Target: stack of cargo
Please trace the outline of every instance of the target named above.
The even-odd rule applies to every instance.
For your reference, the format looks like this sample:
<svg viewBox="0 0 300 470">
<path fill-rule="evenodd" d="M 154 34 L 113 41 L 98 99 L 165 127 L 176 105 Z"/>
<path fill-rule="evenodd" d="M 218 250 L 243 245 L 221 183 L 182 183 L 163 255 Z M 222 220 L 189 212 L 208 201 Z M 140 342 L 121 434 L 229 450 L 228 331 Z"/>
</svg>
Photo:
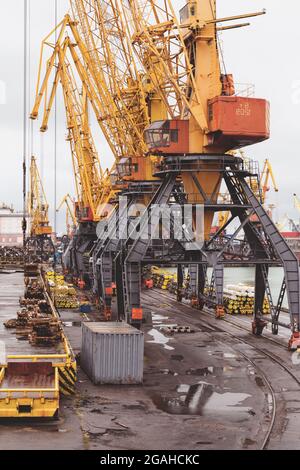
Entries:
<svg viewBox="0 0 300 470">
<path fill-rule="evenodd" d="M 177 274 L 169 271 L 164 271 L 161 269 L 153 267 L 152 270 L 152 278 L 154 287 L 159 288 L 163 290 L 168 290 L 172 294 L 177 294 L 178 289 L 178 285 Z M 190 292 L 190 287 L 189 276 L 185 276 L 183 281 L 182 292 L 185 298 L 188 299 Z"/>
<path fill-rule="evenodd" d="M 226 308 L 226 312 L 229 314 L 253 315 L 254 309 L 255 295 L 253 287 L 241 284 L 235 285 L 228 285 L 224 290 L 224 305 Z M 267 298 L 265 298 L 262 311 L 261 313 L 265 315 L 270 313 L 270 306 Z"/>
<path fill-rule="evenodd" d="M 51 313 L 51 310 L 46 300 L 28 299 L 22 298 L 21 297 L 20 302 L 21 307 L 28 307 L 26 308 L 37 305 L 42 313 Z"/>
<path fill-rule="evenodd" d="M 39 313 L 38 309 L 33 306 L 31 306 L 27 308 L 23 308 L 21 311 L 17 312 L 17 318 L 15 319 L 10 320 L 4 323 L 4 326 L 8 329 L 18 329 L 22 330 L 23 333 L 27 328 L 30 320 L 37 317 Z M 18 335 L 18 330 L 17 333 Z"/>
<path fill-rule="evenodd" d="M 255 296 L 254 287 L 239 283 L 236 285 L 227 285 L 224 290 L 224 306 L 228 314 L 235 315 L 253 315 L 254 309 Z M 154 287 L 166 290 L 173 294 L 177 294 L 178 285 L 177 280 L 177 275 L 170 273 L 170 271 L 165 272 L 158 268 L 152 268 L 152 276 Z M 189 299 L 189 278 L 185 277 L 183 284 L 183 292 L 186 298 Z M 268 299 L 266 297 L 263 305 L 262 314 L 265 315 L 270 314 L 270 307 Z M 214 288 L 211 293 L 209 288 L 206 288 L 204 292 L 206 296 L 210 295 L 215 296 L 215 292 Z"/>
<path fill-rule="evenodd" d="M 39 346 L 43 346 L 54 345 L 62 340 L 62 330 L 61 323 L 58 319 L 53 317 L 51 308 L 46 298 L 40 300 L 40 285 L 38 281 L 34 279 L 28 279 L 27 284 L 27 288 L 25 297 L 20 299 L 21 310 L 17 312 L 17 318 L 8 321 L 3 325 L 8 329 L 15 329 L 18 339 L 27 340 L 32 344 Z M 37 297 L 33 297 L 36 293 Z"/>
<path fill-rule="evenodd" d="M 54 302 L 56 307 L 62 309 L 76 309 L 79 307 L 79 303 L 77 298 L 76 291 L 73 287 L 66 286 L 62 286 L 56 288 L 52 291 L 54 295 Z"/>
<path fill-rule="evenodd" d="M 58 286 L 62 286 L 65 284 L 65 280 L 63 275 L 59 275 L 57 274 L 53 271 L 48 271 L 46 275 L 46 277 L 50 286 L 51 287 Z"/>
<path fill-rule="evenodd" d="M 1 268 L 10 267 L 23 267 L 24 263 L 25 253 L 23 248 L 19 247 L 0 247 L 0 266 Z"/>
<path fill-rule="evenodd" d="M 55 274 L 54 272 L 48 272 L 46 276 L 50 289 L 51 293 L 53 297 L 56 308 L 63 309 L 76 309 L 80 306 L 77 298 L 77 294 L 76 290 L 73 285 L 67 284 L 65 281 L 64 276 Z"/>
<path fill-rule="evenodd" d="M 38 280 L 32 279 L 31 280 L 25 279 L 26 286 L 25 293 L 25 299 L 45 300 L 44 290 L 42 285 L 41 284 Z"/>
<path fill-rule="evenodd" d="M 39 346 L 47 346 L 56 344 L 62 340 L 62 330 L 60 322 L 54 318 L 38 318 L 31 321 L 29 325 L 30 327 L 29 339 L 30 343 Z"/>
</svg>

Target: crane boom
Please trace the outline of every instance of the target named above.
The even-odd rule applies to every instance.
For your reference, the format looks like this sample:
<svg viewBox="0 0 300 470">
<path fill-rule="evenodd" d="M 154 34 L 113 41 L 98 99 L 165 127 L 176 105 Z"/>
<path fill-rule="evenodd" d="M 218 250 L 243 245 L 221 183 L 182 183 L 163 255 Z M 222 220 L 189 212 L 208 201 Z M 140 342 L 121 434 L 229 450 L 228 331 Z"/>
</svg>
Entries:
<svg viewBox="0 0 300 470">
<path fill-rule="evenodd" d="M 47 62 L 47 67 L 42 87 L 36 98 L 36 102 L 31 115 L 33 119 L 37 117 L 43 96 L 45 97 L 45 104 L 41 131 L 44 132 L 48 129 L 48 123 L 59 83 L 62 87 L 65 107 L 68 133 L 67 139 L 70 143 L 75 184 L 77 196 L 77 219 L 83 221 L 93 221 L 97 222 L 101 216 L 101 207 L 112 195 L 112 189 L 109 183 L 110 172 L 103 172 L 90 129 L 88 115 L 88 100 L 85 88 L 80 94 L 72 68 L 67 56 L 67 51 L 70 46 L 70 39 L 67 37 L 62 44 L 57 43 L 51 57 Z M 55 71 L 55 75 L 49 98 L 47 96 L 48 83 L 51 76 L 50 66 Z"/>
<path fill-rule="evenodd" d="M 66 205 L 67 210 L 72 221 L 74 228 L 77 224 L 77 221 L 75 213 L 73 209 L 75 202 L 70 195 L 71 194 L 67 194 L 62 200 L 59 206 L 56 211 L 59 212 L 63 206 L 64 205 Z"/>
<path fill-rule="evenodd" d="M 279 190 L 276 182 L 275 177 L 272 166 L 269 160 L 267 158 L 264 163 L 264 167 L 261 176 L 261 180 L 262 200 L 263 204 L 265 203 L 266 199 L 267 192 L 270 190 L 270 183 L 269 185 L 270 177 L 272 182 L 275 192 L 278 192 Z"/>
<path fill-rule="evenodd" d="M 79 47 L 83 61 L 89 66 L 89 72 L 94 82 L 99 98 L 104 102 L 106 111 L 103 117 L 109 130 L 110 136 L 116 141 L 113 130 L 118 137 L 120 146 L 124 148 L 124 143 L 129 157 L 140 156 L 147 150 L 143 138 L 144 129 L 149 123 L 149 119 L 146 98 L 141 76 L 138 72 L 131 44 L 126 34 L 126 28 L 118 0 L 101 1 L 95 0 L 70 0 L 74 21 L 78 24 L 76 31 L 72 24 L 73 33 Z M 84 46 L 78 35 L 78 31 L 84 40 Z M 128 136 L 122 140 L 126 131 Z M 121 156 L 126 156 L 123 149 Z"/>
</svg>

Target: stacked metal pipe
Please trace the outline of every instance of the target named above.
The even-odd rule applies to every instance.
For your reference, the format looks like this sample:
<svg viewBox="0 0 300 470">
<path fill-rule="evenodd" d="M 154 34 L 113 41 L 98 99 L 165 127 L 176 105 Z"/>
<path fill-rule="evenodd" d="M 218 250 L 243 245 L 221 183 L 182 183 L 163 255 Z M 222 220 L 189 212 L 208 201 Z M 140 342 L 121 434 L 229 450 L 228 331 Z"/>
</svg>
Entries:
<svg viewBox="0 0 300 470">
<path fill-rule="evenodd" d="M 73 285 L 67 284 L 64 277 L 53 272 L 48 272 L 46 275 L 47 280 L 50 287 L 50 291 L 53 297 L 56 308 L 63 309 L 76 309 L 80 306 L 77 298 L 77 294 L 76 290 Z"/>
</svg>

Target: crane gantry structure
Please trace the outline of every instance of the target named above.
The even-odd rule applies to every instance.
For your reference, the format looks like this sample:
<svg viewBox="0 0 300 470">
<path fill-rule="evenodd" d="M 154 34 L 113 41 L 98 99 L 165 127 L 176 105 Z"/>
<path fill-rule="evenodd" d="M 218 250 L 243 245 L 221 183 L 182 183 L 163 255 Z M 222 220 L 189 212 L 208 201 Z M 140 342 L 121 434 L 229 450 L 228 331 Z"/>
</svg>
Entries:
<svg viewBox="0 0 300 470">
<path fill-rule="evenodd" d="M 186 263 L 190 268 L 193 302 L 201 307 L 206 301 L 204 293 L 206 267 L 212 265 L 215 288 L 215 303 L 217 316 L 223 316 L 223 275 L 225 247 L 217 247 L 218 233 L 211 237 L 211 226 L 215 212 L 224 209 L 217 199 L 223 180 L 231 197 L 230 203 L 226 205 L 232 214 L 226 225 L 236 218 L 240 224 L 232 239 L 243 229 L 251 250 L 246 260 L 256 266 L 255 288 L 256 294 L 253 328 L 254 334 L 261 334 L 266 323 L 262 318 L 262 302 L 267 293 L 271 307 L 271 321 L 274 334 L 278 333 L 278 320 L 285 290 L 289 301 L 292 330 L 290 345 L 294 347 L 299 341 L 299 319 L 300 309 L 298 260 L 278 231 L 249 185 L 247 179 L 254 177 L 253 172 L 241 159 L 229 154 L 233 150 L 257 143 L 269 138 L 269 104 L 264 100 L 237 96 L 232 76 L 221 73 L 217 36 L 219 23 L 256 16 L 265 12 L 247 14 L 229 18 L 217 18 L 216 1 L 203 0 L 188 1 L 177 20 L 171 0 L 161 1 L 133 0 L 129 2 L 121 2 L 133 45 L 141 63 L 146 69 L 149 57 L 154 57 L 161 74 L 149 75 L 152 85 L 166 106 L 168 119 L 152 123 L 145 132 L 146 141 L 151 152 L 161 157 L 162 161 L 155 174 L 163 179 L 162 185 L 152 200 L 156 205 L 170 203 L 176 183 L 181 177 L 187 204 L 204 204 L 204 245 L 197 249 L 189 247 L 188 239 L 169 254 L 169 264 L 176 254 L 179 268 L 181 263 Z M 123 259 L 125 268 L 122 297 L 127 318 L 138 324 L 143 315 L 139 283 L 142 265 L 154 263 L 153 244 L 140 238 L 133 241 L 128 239 Z M 274 306 L 268 279 L 268 267 L 274 263 L 282 263 L 285 274 L 278 302 Z M 145 216 L 139 224 L 141 231 L 147 229 L 149 221 Z M 259 220 L 261 231 L 257 229 L 251 218 L 254 214 Z M 220 28 L 226 29 L 242 25 L 234 24 Z M 180 286 L 183 277 L 181 273 L 178 277 Z M 166 264 L 168 256 L 164 252 L 163 257 Z M 160 223 L 157 215 L 156 224 Z"/>
<path fill-rule="evenodd" d="M 113 240 L 109 230 L 111 217 L 108 213 L 99 223 L 99 239 L 92 250 L 94 286 L 103 303 L 107 319 L 111 317 L 112 283 L 116 281 L 118 316 L 140 328 L 143 320 L 143 308 L 141 298 L 141 280 L 143 266 L 155 264 L 178 266 L 178 290 L 182 289 L 184 267 L 189 269 L 192 303 L 201 309 L 205 303 L 215 306 L 217 318 L 224 316 L 223 295 L 225 252 L 242 230 L 250 247 L 246 257 L 234 261 L 255 266 L 255 299 L 253 333 L 260 335 L 267 323 L 262 316 L 262 307 L 266 294 L 270 303 L 272 332 L 277 335 L 283 296 L 287 293 L 290 315 L 291 339 L 289 345 L 293 348 L 300 344 L 300 306 L 298 261 L 268 215 L 249 181 L 259 179 L 258 170 L 236 155 L 232 151 L 269 139 L 269 103 L 265 100 L 237 94 L 232 75 L 222 72 L 218 41 L 218 31 L 232 29 L 249 25 L 235 21 L 261 15 L 264 11 L 218 19 L 216 0 L 188 0 L 177 16 L 171 0 L 70 0 L 71 12 L 59 26 L 60 30 L 53 55 L 48 62 L 44 81 L 37 94 L 37 101 L 32 114 L 35 118 L 58 52 L 68 50 L 87 98 L 116 161 L 114 176 L 122 185 L 122 195 L 128 197 L 126 210 L 142 200 L 148 205 L 147 210 L 131 212 L 129 234 L 125 240 Z M 153 240 L 142 236 L 150 231 L 149 212 L 153 217 L 155 229 L 161 225 L 161 212 L 171 211 L 174 207 L 183 209 L 186 205 L 193 211 L 189 227 L 179 221 L 171 223 L 171 237 L 167 240 Z M 215 212 L 229 211 L 230 215 L 221 232 L 235 219 L 238 223 L 238 228 L 225 244 L 218 244 L 220 231 L 211 236 L 211 228 Z M 268 279 L 269 267 L 280 264 L 284 269 L 284 276 L 278 300 L 274 302 Z M 196 210 L 200 204 L 204 210 L 203 237 L 196 223 Z M 212 267 L 214 289 L 209 289 L 210 295 L 206 295 L 207 267 Z M 222 183 L 227 188 L 230 198 L 223 202 L 218 198 Z M 173 238 L 179 224 L 182 234 L 181 239 Z M 114 207 L 120 218 L 120 208 L 116 202 Z M 253 221 L 253 217 L 258 219 L 260 228 Z"/>
</svg>

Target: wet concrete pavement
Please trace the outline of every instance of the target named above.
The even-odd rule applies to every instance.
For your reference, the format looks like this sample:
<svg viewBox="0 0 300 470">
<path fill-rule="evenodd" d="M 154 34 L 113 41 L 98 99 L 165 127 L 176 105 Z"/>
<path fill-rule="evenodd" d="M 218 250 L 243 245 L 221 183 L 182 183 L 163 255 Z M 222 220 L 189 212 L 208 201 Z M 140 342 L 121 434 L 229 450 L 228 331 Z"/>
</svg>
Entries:
<svg viewBox="0 0 300 470">
<path fill-rule="evenodd" d="M 191 325 L 181 314 L 179 305 L 177 310 L 163 303 L 151 308 L 153 324 L 145 326 L 145 365 L 144 384 L 140 386 L 94 386 L 80 368 L 76 396 L 62 399 L 59 421 L 41 422 L 34 421 L 18 422 L 0 422 L 0 449 L 88 449 L 92 450 L 149 449 L 161 450 L 184 449 L 221 449 L 258 448 L 263 437 L 262 426 L 268 412 L 267 402 L 268 398 L 264 383 L 247 360 L 233 349 L 219 333 L 194 321 Z M 81 332 L 80 323 L 88 319 L 77 312 L 61 312 L 66 331 L 76 354 L 80 351 Z M 193 326 L 194 333 L 166 335 L 160 329 L 166 325 Z M 147 297 L 145 302 L 150 309 L 151 298 Z M 89 320 L 97 320 L 92 314 Z"/>
</svg>

